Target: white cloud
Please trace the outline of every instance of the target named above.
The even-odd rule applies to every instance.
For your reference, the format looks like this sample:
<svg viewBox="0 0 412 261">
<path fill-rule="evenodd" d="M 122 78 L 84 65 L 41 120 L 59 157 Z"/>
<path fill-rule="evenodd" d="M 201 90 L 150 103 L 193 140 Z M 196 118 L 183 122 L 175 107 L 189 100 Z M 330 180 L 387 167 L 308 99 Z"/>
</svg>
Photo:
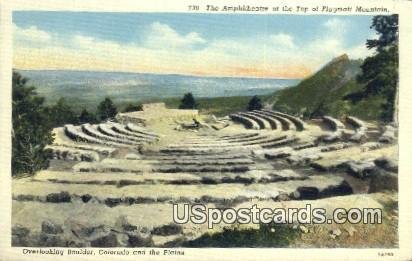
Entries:
<svg viewBox="0 0 412 261">
<path fill-rule="evenodd" d="M 17 40 L 15 59 L 16 66 L 22 68 L 31 68 L 41 63 L 43 67 L 58 69 L 85 69 L 169 73 L 181 73 L 234 75 L 238 74 L 245 75 L 263 76 L 268 75 L 274 76 L 278 73 L 284 77 L 293 76 L 294 71 L 300 71 L 302 75 L 315 70 L 336 56 L 346 53 L 352 58 L 362 58 L 371 53 L 363 43 L 356 46 L 345 46 L 345 39 L 350 36 L 345 34 L 346 29 L 338 31 L 340 27 L 349 25 L 339 18 L 334 18 L 321 25 L 322 31 L 314 40 L 305 42 L 297 42 L 293 35 L 281 32 L 273 35 L 261 35 L 239 38 L 223 38 L 206 41 L 202 36 L 195 32 L 184 34 L 179 33 L 168 25 L 156 22 L 151 25 L 140 43 L 123 43 L 81 35 L 53 35 L 34 26 L 27 28 L 20 28 L 15 25 L 15 36 Z"/>
<path fill-rule="evenodd" d="M 295 46 L 293 36 L 283 33 L 277 33 L 279 34 L 271 35 L 270 37 L 271 41 L 276 45 L 281 46 L 279 47 L 294 48 Z"/>
<path fill-rule="evenodd" d="M 346 33 L 349 26 L 349 22 L 340 18 L 330 18 L 332 19 L 328 19 L 323 25 L 327 30 L 328 28 L 329 32 L 337 34 L 338 33 Z"/>
<path fill-rule="evenodd" d="M 197 32 L 191 32 L 185 35 L 180 34 L 168 25 L 156 22 L 149 27 L 149 31 L 147 32 L 145 41 L 145 46 L 151 48 L 182 48 L 198 44 L 202 44 L 206 42 Z"/>
<path fill-rule="evenodd" d="M 45 31 L 39 29 L 35 26 L 31 26 L 26 28 L 22 28 L 14 24 L 13 28 L 13 32 L 14 40 L 17 41 L 31 42 L 38 43 L 44 43 L 49 42 L 52 38 L 51 34 Z"/>
</svg>

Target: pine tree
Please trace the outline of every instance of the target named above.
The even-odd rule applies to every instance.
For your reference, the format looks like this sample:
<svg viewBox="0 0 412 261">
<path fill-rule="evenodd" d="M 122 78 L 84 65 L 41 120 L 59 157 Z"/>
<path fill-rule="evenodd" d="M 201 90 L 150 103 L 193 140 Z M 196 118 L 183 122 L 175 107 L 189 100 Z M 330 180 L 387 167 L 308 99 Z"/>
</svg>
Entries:
<svg viewBox="0 0 412 261">
<path fill-rule="evenodd" d="M 78 122 L 82 124 L 87 123 L 95 123 L 96 121 L 96 116 L 92 113 L 91 113 L 85 109 L 83 109 L 80 114 L 78 118 Z"/>
<path fill-rule="evenodd" d="M 252 97 L 248 104 L 247 110 L 250 111 L 257 110 L 261 110 L 263 107 L 261 100 L 256 95 Z"/>
<path fill-rule="evenodd" d="M 12 89 L 12 123 L 13 127 L 12 132 L 12 175 L 23 174 L 33 174 L 40 169 L 47 168 L 49 164 L 48 157 L 48 152 L 44 147 L 53 142 L 52 129 L 51 124 L 45 111 L 44 102 L 44 98 L 37 95 L 34 87 L 27 87 L 27 79 L 23 77 L 17 72 L 13 72 Z"/>
<path fill-rule="evenodd" d="M 65 124 L 76 124 L 78 120 L 76 113 L 72 110 L 70 105 L 68 104 L 64 98 L 60 98 L 55 105 L 47 108 L 46 109 L 50 123 L 51 123 L 52 127 L 59 127 L 64 125 Z"/>
<path fill-rule="evenodd" d="M 186 93 L 181 101 L 181 103 L 179 107 L 179 109 L 195 109 L 197 106 L 196 102 L 192 93 Z"/>
<path fill-rule="evenodd" d="M 382 16 L 375 16 L 373 19 L 371 28 L 375 29 L 379 37 L 378 39 L 368 40 L 366 44 L 367 48 L 376 50 L 375 55 L 366 58 L 362 65 L 361 64 L 362 74 L 357 78 L 358 82 L 365 84 L 365 88 L 358 92 L 350 94 L 346 97 L 354 102 L 358 102 L 370 96 L 377 95 L 384 97 L 386 101 L 383 105 L 382 109 L 381 118 L 384 121 L 396 121 L 396 109 L 397 107 L 396 100 L 398 88 L 398 69 L 399 65 L 398 50 L 398 15 Z"/>
<path fill-rule="evenodd" d="M 115 117 L 117 113 L 117 109 L 110 98 L 106 97 L 98 106 L 97 111 L 98 120 L 103 121 L 107 119 L 110 119 Z"/>
</svg>

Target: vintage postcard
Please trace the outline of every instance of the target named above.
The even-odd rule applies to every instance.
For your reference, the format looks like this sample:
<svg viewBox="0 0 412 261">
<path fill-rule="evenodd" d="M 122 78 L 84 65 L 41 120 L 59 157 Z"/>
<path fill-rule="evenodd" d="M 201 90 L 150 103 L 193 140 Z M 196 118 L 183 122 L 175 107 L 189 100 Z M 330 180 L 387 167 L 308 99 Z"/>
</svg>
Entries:
<svg viewBox="0 0 412 261">
<path fill-rule="evenodd" d="M 294 259 L 300 257 L 315 259 L 410 260 L 412 256 L 410 235 L 411 209 L 411 139 L 411 75 L 411 2 L 394 1 L 320 2 L 309 3 L 269 1 L 156 1 L 151 3 L 106 1 L 17 1 L 1 4 L 2 158 L 2 210 L 4 221 L 1 236 L 0 260 L 115 259 L 234 259 Z"/>
</svg>

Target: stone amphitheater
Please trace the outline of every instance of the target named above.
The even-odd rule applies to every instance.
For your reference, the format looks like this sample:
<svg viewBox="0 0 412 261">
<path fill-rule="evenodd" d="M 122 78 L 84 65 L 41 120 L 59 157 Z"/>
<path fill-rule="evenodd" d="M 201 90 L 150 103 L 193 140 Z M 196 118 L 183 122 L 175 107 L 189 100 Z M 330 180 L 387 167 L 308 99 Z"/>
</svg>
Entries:
<svg viewBox="0 0 412 261">
<path fill-rule="evenodd" d="M 204 204 L 208 207 L 232 208 L 251 207 L 254 203 L 261 207 L 301 207 L 308 203 L 328 209 L 338 206 L 346 208 L 359 207 L 381 207 L 388 198 L 397 198 L 397 129 L 390 125 L 383 126 L 348 116 L 344 120 L 325 116 L 321 118 L 304 121 L 297 117 L 271 110 L 260 110 L 236 113 L 222 118 L 200 114 L 195 110 L 170 110 L 161 105 L 145 106 L 144 111 L 118 115 L 118 119 L 98 124 L 68 125 L 54 129 L 55 141 L 49 148 L 52 152 L 50 167 L 32 176 L 13 180 L 12 242 L 14 246 L 109 247 L 177 246 L 200 237 L 206 233 L 217 233 L 227 227 L 234 227 L 239 225 L 219 224 L 212 230 L 208 230 L 207 225 L 173 224 L 172 203 Z M 311 229 L 302 229 L 304 234 Z M 324 241 L 330 241 L 328 236 Z"/>
</svg>

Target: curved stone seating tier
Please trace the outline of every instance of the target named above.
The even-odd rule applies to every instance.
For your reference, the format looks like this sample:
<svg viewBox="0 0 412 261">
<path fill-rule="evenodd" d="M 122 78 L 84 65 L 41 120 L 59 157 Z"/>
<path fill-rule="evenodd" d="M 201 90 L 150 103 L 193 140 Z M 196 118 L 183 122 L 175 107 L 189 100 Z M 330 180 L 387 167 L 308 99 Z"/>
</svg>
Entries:
<svg viewBox="0 0 412 261">
<path fill-rule="evenodd" d="M 252 141 L 267 139 L 268 137 L 272 137 L 273 136 L 263 135 L 258 135 L 256 136 L 244 138 L 241 138 L 228 140 L 224 140 L 224 142 L 237 143 Z"/>
<path fill-rule="evenodd" d="M 364 138 L 366 138 L 367 125 L 364 122 L 357 118 L 352 116 L 347 116 L 346 119 L 347 122 L 355 128 L 355 134 L 352 135 L 349 139 L 349 140 L 357 142 L 361 141 Z"/>
<path fill-rule="evenodd" d="M 269 142 L 265 144 L 259 145 L 263 148 L 273 148 L 281 146 L 289 145 L 292 144 L 298 140 L 296 137 L 289 137 L 280 140 Z"/>
<path fill-rule="evenodd" d="M 293 122 L 286 118 L 282 116 L 277 115 L 275 112 L 267 110 L 261 110 L 260 112 L 269 116 L 277 120 L 281 123 L 283 131 L 284 130 L 296 130 L 296 126 L 293 123 Z"/>
<path fill-rule="evenodd" d="M 145 138 L 140 138 L 130 135 L 123 134 L 116 132 L 113 130 L 111 125 L 110 124 L 106 124 L 102 123 L 104 124 L 99 124 L 97 127 L 98 131 L 99 131 L 105 135 L 120 139 L 127 140 L 129 140 L 137 142 L 151 142 L 152 140 Z"/>
<path fill-rule="evenodd" d="M 238 114 L 251 119 L 258 123 L 260 129 L 272 129 L 271 125 L 268 121 L 261 117 L 248 112 L 240 112 Z"/>
<path fill-rule="evenodd" d="M 284 113 L 276 111 L 268 110 L 262 110 L 264 111 L 271 112 L 275 113 L 275 114 L 283 117 L 288 119 L 294 123 L 296 127 L 296 130 L 301 131 L 306 129 L 307 128 L 307 124 L 304 121 L 297 117 Z"/>
<path fill-rule="evenodd" d="M 156 138 L 160 137 L 158 135 L 143 128 L 131 123 L 128 123 L 125 128 L 133 132 L 143 134 L 148 136 L 152 136 L 152 137 Z"/>
<path fill-rule="evenodd" d="M 255 164 L 255 162 L 249 158 L 245 158 L 225 159 L 215 159 L 213 158 L 205 159 L 198 157 L 199 158 L 183 159 L 176 159 L 160 160 L 159 159 L 157 164 L 176 165 L 234 165 L 239 164 L 244 165 L 251 164 Z"/>
<path fill-rule="evenodd" d="M 244 115 L 235 114 L 231 114 L 230 117 L 233 121 L 238 122 L 244 125 L 246 128 L 251 129 L 259 130 L 260 128 L 258 123 L 254 120 L 249 117 L 243 116 Z"/>
<path fill-rule="evenodd" d="M 262 118 L 266 120 L 270 124 L 272 129 L 277 129 L 281 130 L 282 125 L 281 124 L 278 120 L 268 115 L 261 112 L 261 110 L 256 110 L 248 112 L 248 113 Z"/>
<path fill-rule="evenodd" d="M 225 135 L 218 138 L 221 140 L 229 140 L 241 138 L 247 138 L 252 137 L 259 136 L 259 133 L 255 132 L 257 133 L 246 133 L 230 135 Z"/>
<path fill-rule="evenodd" d="M 51 155 L 50 155 L 52 159 L 64 160 L 79 161 L 99 161 L 99 155 L 98 153 L 94 151 L 78 149 L 61 146 L 51 145 L 50 145 L 45 148 L 51 152 Z"/>
<path fill-rule="evenodd" d="M 85 133 L 95 138 L 111 142 L 129 145 L 133 145 L 137 146 L 141 144 L 141 143 L 134 142 L 129 140 L 124 140 L 109 136 L 102 133 L 98 131 L 96 126 L 89 124 L 85 124 L 81 125 L 81 127 L 84 132 Z"/>
<path fill-rule="evenodd" d="M 112 156 L 117 150 L 116 148 L 106 147 L 107 146 L 94 145 L 90 145 L 74 143 L 53 143 L 53 146 L 64 147 L 71 149 L 78 149 L 88 151 L 93 151 L 101 154 L 105 156 Z"/>
<path fill-rule="evenodd" d="M 191 165 L 179 166 L 173 165 L 167 166 L 169 165 L 163 165 L 156 168 L 153 168 L 152 172 L 169 173 L 178 173 L 182 172 L 187 173 L 208 172 L 233 172 L 237 173 L 240 172 L 246 172 L 252 169 L 247 165 L 224 166 L 222 166 L 214 164 L 212 165 L 204 165 L 206 166 L 199 165 L 195 165 L 189 166 Z"/>
<path fill-rule="evenodd" d="M 218 160 L 223 160 L 244 159 L 248 159 L 250 155 L 246 154 L 237 154 L 235 153 L 227 155 L 228 154 L 223 154 L 209 155 L 211 154 L 196 155 L 190 156 L 192 155 L 166 155 L 158 153 L 153 155 L 147 156 L 149 155 L 144 155 L 143 159 L 164 161 L 173 160 L 207 160 L 211 159 Z"/>
<path fill-rule="evenodd" d="M 173 144 L 167 145 L 167 148 L 176 149 L 174 148 L 185 149 L 210 149 L 222 147 L 227 147 L 236 146 L 235 144 L 231 143 L 223 143 L 219 144 L 203 144 L 199 145 L 185 144 Z"/>
<path fill-rule="evenodd" d="M 131 136 L 142 139 L 155 140 L 158 138 L 156 137 L 150 136 L 139 133 L 133 132 L 125 128 L 125 126 L 121 124 L 115 123 L 111 122 L 113 123 L 110 123 L 113 131 L 122 134 L 129 136 Z"/>
<path fill-rule="evenodd" d="M 364 129 L 365 131 L 367 130 L 367 126 L 366 123 L 359 119 L 355 117 L 351 116 L 347 116 L 346 119 L 346 120 L 350 125 L 354 126 L 355 129 Z"/>
<path fill-rule="evenodd" d="M 322 119 L 323 121 L 331 130 L 336 131 L 345 129 L 345 125 L 340 121 L 339 120 L 329 116 L 323 116 Z"/>
<path fill-rule="evenodd" d="M 183 154 L 187 154 L 189 155 L 197 153 L 202 154 L 215 154 L 230 153 L 233 151 L 238 151 L 236 152 L 244 151 L 248 151 L 252 148 L 257 148 L 260 146 L 258 145 L 252 145 L 248 146 L 240 145 L 236 145 L 238 146 L 233 146 L 229 148 L 222 147 L 202 148 L 185 147 L 177 148 L 163 148 L 159 150 L 162 153 Z"/>
<path fill-rule="evenodd" d="M 75 126 L 68 124 L 70 125 L 65 125 L 64 129 L 66 136 L 75 141 L 82 142 L 99 144 L 106 145 L 120 146 L 124 146 L 126 145 L 114 143 L 111 142 L 98 139 L 87 134 L 82 131 L 81 127 Z"/>
<path fill-rule="evenodd" d="M 279 141 L 287 138 L 287 136 L 274 137 L 268 136 L 266 137 L 264 137 L 264 139 L 248 141 L 244 141 L 238 142 L 238 144 L 245 145 L 262 145 L 271 144 L 271 143 Z"/>
<path fill-rule="evenodd" d="M 162 202 L 191 202 L 214 203 L 231 201 L 235 200 L 239 202 L 249 201 L 253 199 L 281 200 L 281 195 L 292 195 L 294 199 L 312 199 L 353 194 L 352 189 L 342 177 L 330 175 L 315 175 L 304 179 L 290 180 L 264 184 L 250 184 L 246 190 L 244 184 L 221 184 L 217 186 L 181 185 L 168 185 L 163 184 L 155 185 L 146 185 L 132 184 L 128 186 L 117 187 L 116 189 L 102 189 L 102 184 L 65 184 L 64 189 L 67 200 L 63 201 L 59 201 L 55 195 L 61 193 L 62 185 L 57 183 L 47 182 L 36 182 L 33 190 L 33 183 L 23 179 L 16 180 L 13 184 L 13 192 L 12 199 L 18 201 L 26 201 L 53 202 L 64 202 L 69 206 L 80 206 L 82 201 L 79 196 L 88 195 L 98 204 L 91 204 L 95 210 L 94 205 L 104 206 L 103 204 L 113 207 L 119 204 L 126 206 L 133 204 L 144 204 Z M 56 207 L 56 211 L 61 211 L 63 207 L 58 204 L 49 204 Z M 80 202 L 76 202 L 76 205 L 72 205 L 72 199 L 79 198 Z M 106 207 L 97 211 L 104 213 Z M 116 204 L 109 205 L 112 202 Z M 93 218 L 97 218 L 95 214 Z"/>
</svg>

